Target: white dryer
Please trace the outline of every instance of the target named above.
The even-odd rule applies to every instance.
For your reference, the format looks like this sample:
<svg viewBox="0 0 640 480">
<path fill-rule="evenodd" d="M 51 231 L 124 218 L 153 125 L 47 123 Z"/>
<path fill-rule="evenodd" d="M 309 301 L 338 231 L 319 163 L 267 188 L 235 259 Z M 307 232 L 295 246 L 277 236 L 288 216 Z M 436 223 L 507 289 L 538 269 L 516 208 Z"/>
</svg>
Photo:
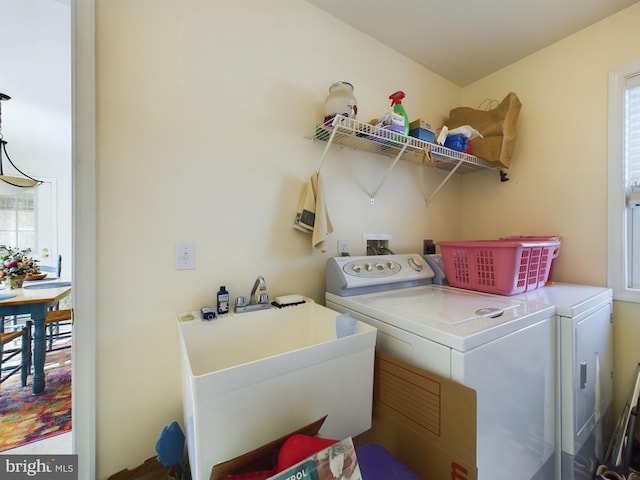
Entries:
<svg viewBox="0 0 640 480">
<path fill-rule="evenodd" d="M 608 288 L 563 284 L 553 284 L 519 295 L 514 298 L 555 306 L 559 329 L 559 364 L 558 377 L 560 382 L 559 395 L 561 462 L 561 479 L 566 480 L 591 480 L 598 464 L 604 457 L 613 426 L 612 402 L 613 388 L 612 307 L 612 291 Z"/>
<path fill-rule="evenodd" d="M 379 350 L 475 389 L 477 393 L 477 463 L 479 480 L 535 479 L 546 480 L 557 478 L 556 395 L 556 332 L 554 307 L 509 297 L 501 297 L 432 284 L 433 271 L 419 254 L 364 257 L 331 257 L 327 263 L 326 306 L 340 312 L 347 312 L 378 329 L 377 346 Z"/>
</svg>

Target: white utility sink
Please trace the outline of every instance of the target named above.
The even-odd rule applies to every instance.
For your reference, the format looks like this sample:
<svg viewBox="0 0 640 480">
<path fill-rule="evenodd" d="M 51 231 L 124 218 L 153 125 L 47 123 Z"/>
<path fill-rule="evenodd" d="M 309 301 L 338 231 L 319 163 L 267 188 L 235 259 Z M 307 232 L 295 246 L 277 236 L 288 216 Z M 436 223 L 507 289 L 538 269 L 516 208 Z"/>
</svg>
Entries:
<svg viewBox="0 0 640 480">
<path fill-rule="evenodd" d="M 357 320 L 353 333 L 339 338 L 336 331 L 336 318 L 341 314 L 311 302 L 301 305 L 228 315 L 209 321 L 195 320 L 179 322 L 183 378 L 183 406 L 189 458 L 194 480 L 207 480 L 214 465 L 245 453 L 322 417 L 328 416 L 319 434 L 326 438 L 341 439 L 364 432 L 371 427 L 374 352 L 377 329 Z"/>
</svg>

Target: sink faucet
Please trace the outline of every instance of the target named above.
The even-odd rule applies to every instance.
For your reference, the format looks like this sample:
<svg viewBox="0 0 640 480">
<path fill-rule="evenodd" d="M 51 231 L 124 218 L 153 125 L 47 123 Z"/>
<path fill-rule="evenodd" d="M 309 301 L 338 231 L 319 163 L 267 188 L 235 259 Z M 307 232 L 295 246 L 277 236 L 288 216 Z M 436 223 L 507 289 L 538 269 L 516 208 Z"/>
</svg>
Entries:
<svg viewBox="0 0 640 480">
<path fill-rule="evenodd" d="M 266 291 L 267 287 L 263 276 L 258 276 L 253 285 L 250 295 L 248 304 L 246 297 L 242 296 L 236 298 L 234 310 L 237 313 L 259 310 L 268 309 L 272 307 L 269 301 L 269 295 L 266 293 L 262 294 L 258 294 L 258 289 L 261 291 Z"/>
<path fill-rule="evenodd" d="M 267 287 L 266 288 L 266 283 L 263 277 L 264 276 L 258 276 L 253 285 L 250 296 L 250 300 L 249 304 L 263 303 L 256 300 L 256 292 L 259 287 L 260 291 L 265 291 Z"/>
</svg>

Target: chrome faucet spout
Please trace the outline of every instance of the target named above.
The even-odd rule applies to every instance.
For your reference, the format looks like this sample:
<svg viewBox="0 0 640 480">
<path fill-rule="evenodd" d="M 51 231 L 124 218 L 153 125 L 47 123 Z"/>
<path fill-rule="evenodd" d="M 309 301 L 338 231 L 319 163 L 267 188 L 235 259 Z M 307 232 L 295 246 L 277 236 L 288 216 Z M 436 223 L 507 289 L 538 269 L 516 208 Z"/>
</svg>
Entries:
<svg viewBox="0 0 640 480">
<path fill-rule="evenodd" d="M 248 304 L 245 297 L 237 297 L 234 309 L 235 313 L 249 312 L 253 311 L 269 309 L 271 306 L 269 299 L 269 295 L 265 293 L 258 294 L 257 290 L 264 291 L 267 289 L 266 283 L 263 276 L 258 276 L 253 285 L 250 295 Z"/>
<path fill-rule="evenodd" d="M 258 276 L 252 288 L 250 296 L 250 304 L 255 304 L 259 302 L 256 299 L 256 292 L 259 287 L 260 291 L 266 291 L 266 284 L 265 280 L 263 276 Z"/>
</svg>

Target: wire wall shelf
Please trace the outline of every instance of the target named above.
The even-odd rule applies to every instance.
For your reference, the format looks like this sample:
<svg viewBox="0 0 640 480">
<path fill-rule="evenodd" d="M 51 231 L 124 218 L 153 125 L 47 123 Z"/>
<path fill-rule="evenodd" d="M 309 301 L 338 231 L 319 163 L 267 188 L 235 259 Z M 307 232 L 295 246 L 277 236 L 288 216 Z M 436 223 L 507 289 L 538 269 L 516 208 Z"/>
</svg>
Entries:
<svg viewBox="0 0 640 480">
<path fill-rule="evenodd" d="M 340 115 L 336 115 L 332 120 L 316 126 L 315 131 L 305 137 L 312 140 L 327 142 L 321 158 L 319 170 L 321 169 L 329 148 L 334 144 L 393 158 L 394 160 L 378 187 L 371 197 L 371 204 L 384 183 L 388 175 L 400 159 L 447 171 L 450 173 L 427 200 L 427 204 L 454 173 L 464 174 L 481 170 L 489 170 L 498 171 L 496 165 L 480 158 L 439 145 L 408 136 Z"/>
<path fill-rule="evenodd" d="M 404 135 L 343 116 L 336 116 L 328 125 L 324 124 L 318 125 L 313 133 L 307 136 L 308 139 L 325 141 L 348 147 L 394 158 L 400 154 L 401 159 L 427 165 L 446 170 L 454 168 L 461 162 L 457 173 L 467 173 L 480 170 L 497 170 L 496 165 L 480 158 L 451 149 L 413 137 Z"/>
</svg>

